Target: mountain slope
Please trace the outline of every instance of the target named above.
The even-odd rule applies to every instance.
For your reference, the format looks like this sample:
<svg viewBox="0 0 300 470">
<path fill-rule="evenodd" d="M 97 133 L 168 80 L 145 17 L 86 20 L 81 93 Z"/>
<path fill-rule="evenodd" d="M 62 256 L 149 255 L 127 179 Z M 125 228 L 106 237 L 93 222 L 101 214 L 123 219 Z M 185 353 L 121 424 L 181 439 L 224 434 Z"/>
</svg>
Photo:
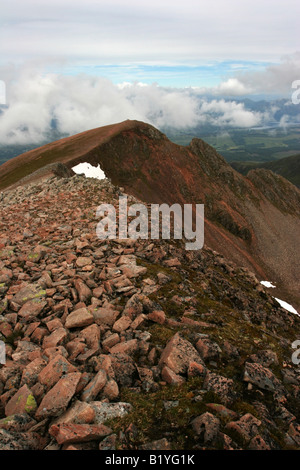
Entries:
<svg viewBox="0 0 300 470">
<path fill-rule="evenodd" d="M 99 204 L 109 203 L 118 209 L 120 189 L 109 182 L 75 176 L 59 178 L 52 177 L 5 192 L 0 205 L 0 338 L 6 345 L 6 363 L 0 366 L 0 450 L 7 450 L 174 450 L 199 450 L 199 466 L 203 460 L 203 450 L 259 450 L 300 449 L 300 391 L 299 368 L 292 360 L 292 354 L 299 356 L 291 344 L 300 337 L 300 317 L 284 310 L 249 270 L 237 266 L 212 250 L 186 251 L 182 240 L 99 240 L 94 229 L 99 220 L 95 213 Z M 129 196 L 129 205 L 141 201 Z"/>
<path fill-rule="evenodd" d="M 262 168 L 271 170 L 271 171 L 282 176 L 299 188 L 300 186 L 300 155 L 295 155 L 287 157 L 275 161 L 262 163 L 258 164 L 254 163 L 236 162 L 231 162 L 231 166 L 245 176 L 252 169 L 258 169 Z"/>
<path fill-rule="evenodd" d="M 79 163 L 86 161 L 96 166 L 100 164 L 101 168 L 115 185 L 124 187 L 126 192 L 148 203 L 204 203 L 206 220 L 205 231 L 205 241 L 206 245 L 223 254 L 226 258 L 249 268 L 258 275 L 260 279 L 273 281 L 278 284 L 278 296 L 300 308 L 298 283 L 299 275 L 299 262 L 298 235 L 300 231 L 300 191 L 286 180 L 270 172 L 258 174 L 256 178 L 245 178 L 230 167 L 223 158 L 211 147 L 200 139 L 194 139 L 188 147 L 179 146 L 169 141 L 166 136 L 151 126 L 137 121 L 126 121 L 122 123 L 96 129 L 61 140 L 14 158 L 0 167 L 1 188 L 20 184 L 20 179 L 38 169 L 54 162 L 61 162 L 70 168 Z M 282 197 L 277 198 L 277 187 L 281 190 Z M 42 178 L 39 174 L 33 174 L 32 179 Z"/>
</svg>

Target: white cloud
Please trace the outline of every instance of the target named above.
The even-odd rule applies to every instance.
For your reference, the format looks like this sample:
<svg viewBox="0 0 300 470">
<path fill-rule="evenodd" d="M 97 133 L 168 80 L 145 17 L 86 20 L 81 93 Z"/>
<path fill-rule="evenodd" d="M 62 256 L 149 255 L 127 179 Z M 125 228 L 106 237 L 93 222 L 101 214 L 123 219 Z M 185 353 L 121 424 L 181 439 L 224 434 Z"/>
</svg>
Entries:
<svg viewBox="0 0 300 470">
<path fill-rule="evenodd" d="M 231 96 L 240 96 L 249 94 L 253 91 L 249 85 L 247 86 L 238 79 L 236 78 L 230 78 L 218 86 L 217 86 L 214 91 L 215 94 L 226 96 L 230 95 Z"/>
<path fill-rule="evenodd" d="M 4 81 L 0 80 L 0 105 L 5 105 L 6 103 L 6 86 Z"/>
<path fill-rule="evenodd" d="M 194 87 L 194 89 L 203 94 L 210 93 L 216 96 L 243 96 L 257 94 L 291 95 L 293 90 L 292 87 L 293 82 L 300 80 L 300 51 L 289 55 L 283 56 L 279 62 L 275 64 L 266 66 L 259 70 L 249 71 L 249 64 L 245 63 L 243 67 L 247 70 L 239 70 L 235 71 L 232 63 L 231 67 L 234 75 L 222 81 L 219 85 L 212 87 L 200 88 Z"/>
<path fill-rule="evenodd" d="M 234 101 L 226 101 L 222 98 L 221 100 L 203 101 L 200 110 L 200 114 L 205 121 L 213 125 L 218 126 L 247 127 L 254 127 L 261 123 L 262 119 L 262 114 L 257 112 L 253 112 L 245 109 L 244 103 L 237 103 Z"/>
<path fill-rule="evenodd" d="M 284 56 L 279 64 L 267 66 L 263 71 L 249 72 L 240 72 L 236 74 L 236 87 L 237 91 L 241 86 L 250 93 L 285 93 L 288 91 L 292 91 L 292 84 L 295 80 L 300 79 L 300 52 L 297 52 L 288 56 Z"/>
<path fill-rule="evenodd" d="M 283 115 L 280 120 L 279 123 L 279 127 L 281 127 L 285 132 L 286 130 L 290 120 L 290 117 L 287 115 Z"/>
<path fill-rule="evenodd" d="M 9 81 L 7 85 L 7 107 L 0 116 L 0 140 L 2 144 L 40 142 L 44 140 L 54 128 L 63 134 L 71 135 L 93 128 L 122 121 L 128 119 L 134 119 L 150 123 L 159 128 L 170 127 L 181 129 L 195 126 L 202 123 L 208 123 L 221 126 L 231 126 L 250 127 L 259 124 L 263 118 L 262 114 L 247 110 L 242 103 L 215 99 L 209 102 L 190 89 L 180 89 L 164 88 L 155 84 L 147 85 L 139 83 L 116 85 L 104 78 L 84 75 L 70 76 L 36 72 L 32 68 L 16 69 L 15 75 L 10 68 L 7 74 Z"/>
</svg>

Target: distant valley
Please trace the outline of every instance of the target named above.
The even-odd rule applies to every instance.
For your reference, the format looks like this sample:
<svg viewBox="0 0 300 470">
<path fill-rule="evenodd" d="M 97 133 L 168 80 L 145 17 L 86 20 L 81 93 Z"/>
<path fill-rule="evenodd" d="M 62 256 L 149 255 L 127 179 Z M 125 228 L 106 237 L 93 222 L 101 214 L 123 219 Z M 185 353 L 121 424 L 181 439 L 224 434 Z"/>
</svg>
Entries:
<svg viewBox="0 0 300 470">
<path fill-rule="evenodd" d="M 200 127 L 186 131 L 178 131 L 171 129 L 164 129 L 164 131 L 171 140 L 176 143 L 182 145 L 188 145 L 193 137 L 197 137 L 203 139 L 217 150 L 229 163 L 233 161 L 262 162 L 267 162 L 279 159 L 300 153 L 300 126 L 293 126 L 286 128 L 275 127 L 246 129 L 236 128 L 225 128 L 222 130 L 214 128 L 204 127 Z"/>
</svg>

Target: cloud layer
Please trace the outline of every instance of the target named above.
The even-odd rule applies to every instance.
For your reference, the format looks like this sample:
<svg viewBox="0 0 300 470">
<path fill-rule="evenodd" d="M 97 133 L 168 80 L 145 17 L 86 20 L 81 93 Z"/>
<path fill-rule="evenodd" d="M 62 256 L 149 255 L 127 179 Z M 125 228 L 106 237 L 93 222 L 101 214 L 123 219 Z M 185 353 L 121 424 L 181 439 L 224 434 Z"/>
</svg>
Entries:
<svg viewBox="0 0 300 470">
<path fill-rule="evenodd" d="M 190 63 L 199 64 L 204 59 L 212 60 L 235 59 L 272 61 L 282 55 L 293 53 L 298 36 L 300 4 L 298 0 L 242 0 L 216 0 L 209 2 L 190 0 L 183 2 L 171 0 L 154 0 L 147 2 L 136 0 L 69 0 L 53 0 L 49 3 L 38 0 L 10 0 L 1 5 L 0 30 L 0 42 L 6 46 L 1 52 L 1 60 L 13 62 L 48 56 L 59 57 L 79 63 L 150 63 Z"/>
<path fill-rule="evenodd" d="M 159 128 L 172 127 L 180 129 L 209 124 L 221 127 L 250 127 L 263 124 L 268 117 L 265 112 L 248 109 L 237 98 L 254 93 L 289 93 L 292 81 L 300 79 L 300 53 L 291 55 L 295 51 L 298 34 L 299 0 L 243 0 L 216 0 L 212 2 L 161 0 L 146 2 L 139 0 L 56 0 L 47 3 L 36 0 L 10 0 L 1 5 L 0 26 L 0 41 L 3 45 L 0 60 L 0 144 L 22 144 L 43 142 L 55 135 L 69 135 L 96 127 L 128 119 L 135 119 L 150 123 Z M 4 93 L 1 80 L 5 80 L 7 91 L 7 108 L 3 107 Z M 166 88 L 166 86 L 195 87 L 199 88 Z M 278 63 L 282 54 L 291 54 Z M 289 122 L 286 116 L 282 121 L 283 126 Z M 266 63 L 277 63 L 263 69 Z M 87 74 L 77 75 L 84 70 Z"/>
<path fill-rule="evenodd" d="M 300 52 L 296 52 L 296 53 L 283 57 L 280 63 L 268 66 L 264 70 L 249 72 L 251 71 L 241 72 L 237 72 L 234 77 L 229 79 L 216 88 L 216 93 L 223 94 L 241 95 L 257 93 L 285 93 L 291 89 L 293 81 L 300 79 Z"/>
<path fill-rule="evenodd" d="M 30 66 L 14 75 L 11 70 L 6 73 L 11 76 L 7 89 L 7 109 L 3 109 L 0 115 L 0 143 L 5 144 L 19 144 L 43 142 L 54 130 L 61 134 L 70 135 L 97 127 L 122 121 L 128 119 L 135 119 L 150 123 L 159 128 L 171 127 L 181 129 L 207 124 L 218 126 L 250 127 L 260 124 L 264 118 L 263 114 L 245 109 L 244 104 L 231 100 L 217 99 L 209 100 L 197 92 L 197 90 L 164 88 L 157 85 L 146 85 L 139 83 L 116 85 L 104 78 L 83 75 L 71 76 L 34 72 Z"/>
<path fill-rule="evenodd" d="M 278 108 L 272 105 L 261 107 L 246 106 L 239 98 L 267 91 L 271 94 L 285 93 L 287 100 L 286 112 L 280 114 L 280 125 L 284 127 L 290 123 L 289 113 L 295 122 L 296 108 L 291 109 L 292 83 L 300 77 L 300 52 L 283 59 L 280 64 L 266 67 L 265 70 L 253 72 L 234 71 L 232 76 L 213 88 L 171 88 L 137 82 L 125 82 L 117 84 L 106 78 L 84 74 L 70 75 L 45 72 L 47 68 L 43 62 L 32 62 L 20 67 L 10 66 L 0 68 L 0 76 L 5 79 L 7 107 L 0 109 L 0 144 L 22 144 L 43 142 L 55 135 L 70 135 L 97 127 L 122 121 L 128 119 L 133 119 L 147 122 L 160 129 L 169 128 L 185 129 L 208 124 L 222 128 L 233 127 L 253 127 L 265 124 L 273 120 Z"/>
</svg>

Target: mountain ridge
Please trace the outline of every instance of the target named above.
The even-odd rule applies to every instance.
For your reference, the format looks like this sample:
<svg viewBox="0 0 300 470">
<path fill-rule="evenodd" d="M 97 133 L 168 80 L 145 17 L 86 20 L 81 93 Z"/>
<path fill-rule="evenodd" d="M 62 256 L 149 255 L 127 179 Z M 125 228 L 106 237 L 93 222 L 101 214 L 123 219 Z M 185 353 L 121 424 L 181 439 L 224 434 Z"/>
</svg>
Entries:
<svg viewBox="0 0 300 470">
<path fill-rule="evenodd" d="M 274 161 L 261 163 L 233 162 L 230 163 L 233 168 L 241 173 L 241 174 L 246 175 L 250 170 L 255 169 L 260 169 L 262 168 L 271 170 L 275 173 L 280 175 L 287 179 L 293 184 L 300 188 L 300 154 L 297 154 Z"/>
<path fill-rule="evenodd" d="M 148 203 L 188 204 L 205 203 L 205 244 L 239 265 L 247 267 L 253 271 L 263 280 L 269 280 L 277 284 L 279 297 L 287 299 L 299 309 L 300 303 L 297 285 L 299 274 L 299 255 L 297 234 L 300 230 L 300 191 L 286 180 L 271 173 L 255 173 L 245 178 L 237 172 L 210 146 L 200 139 L 193 139 L 189 146 L 185 147 L 174 144 L 163 134 L 152 126 L 138 121 L 126 121 L 85 132 L 69 137 L 16 157 L 0 166 L 0 177 L 3 189 L 12 177 L 18 178 L 14 171 L 29 173 L 50 163 L 60 162 L 71 168 L 79 163 L 87 162 L 95 166 L 99 165 L 114 185 L 125 188 L 126 192 Z M 9 187 L 15 187 L 19 184 L 15 180 Z M 281 188 L 281 197 L 277 196 L 277 188 Z"/>
</svg>

